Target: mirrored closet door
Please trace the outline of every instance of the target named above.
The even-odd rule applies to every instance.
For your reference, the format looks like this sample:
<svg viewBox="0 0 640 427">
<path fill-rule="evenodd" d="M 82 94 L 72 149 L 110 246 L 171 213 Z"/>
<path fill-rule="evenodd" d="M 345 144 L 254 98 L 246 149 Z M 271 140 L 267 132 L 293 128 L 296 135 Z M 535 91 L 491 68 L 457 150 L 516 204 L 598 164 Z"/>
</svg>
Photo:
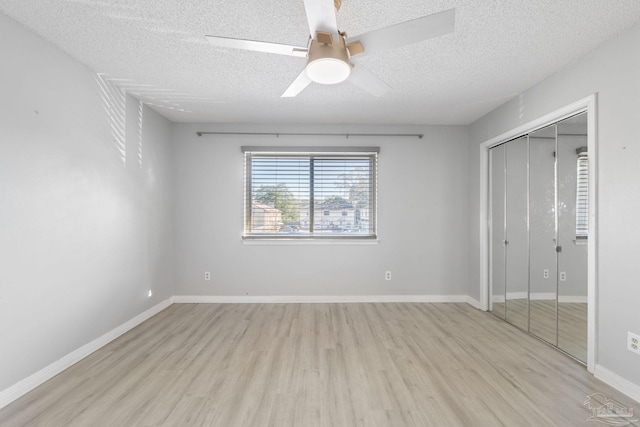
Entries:
<svg viewBox="0 0 640 427">
<path fill-rule="evenodd" d="M 558 203 L 556 189 L 556 143 L 557 125 L 552 125 L 529 134 L 529 204 L 530 242 L 529 260 L 530 264 L 529 276 L 530 322 L 530 332 L 553 345 L 557 345 L 557 278 L 558 274 L 557 265 L 557 242 L 556 207 Z"/>
<path fill-rule="evenodd" d="M 587 293 L 588 165 L 586 112 L 534 131 L 490 149 L 490 311 L 499 317 L 553 345 L 581 361 L 586 362 L 587 342 Z"/>
<path fill-rule="evenodd" d="M 512 141 L 505 147 L 506 154 L 505 177 L 506 235 L 505 233 L 506 251 L 505 273 L 507 286 L 505 295 L 506 305 L 506 312 L 505 317 L 507 321 L 527 331 L 528 323 L 528 255 L 527 192 L 521 190 L 527 186 L 527 168 L 521 166 L 526 165 L 527 157 L 527 138 L 523 137 Z"/>
</svg>

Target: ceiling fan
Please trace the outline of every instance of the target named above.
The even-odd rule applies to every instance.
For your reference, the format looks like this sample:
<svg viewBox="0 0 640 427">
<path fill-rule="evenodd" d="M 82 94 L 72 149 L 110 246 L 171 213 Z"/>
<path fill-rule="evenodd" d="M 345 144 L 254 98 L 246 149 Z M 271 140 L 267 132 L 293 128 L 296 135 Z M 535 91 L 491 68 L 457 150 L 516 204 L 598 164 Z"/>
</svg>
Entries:
<svg viewBox="0 0 640 427">
<path fill-rule="evenodd" d="M 307 65 L 281 96 L 286 97 L 295 97 L 311 83 L 330 84 L 340 83 L 348 78 L 352 83 L 375 96 L 381 96 L 390 89 L 388 85 L 352 58 L 362 56 L 444 35 L 454 31 L 455 8 L 368 32 L 354 37 L 347 37 L 346 33 L 337 30 L 336 13 L 340 8 L 342 0 L 304 0 L 304 4 L 310 31 L 307 47 L 303 47 L 274 43 L 206 35 L 209 42 L 216 46 L 301 57 L 307 59 Z"/>
</svg>

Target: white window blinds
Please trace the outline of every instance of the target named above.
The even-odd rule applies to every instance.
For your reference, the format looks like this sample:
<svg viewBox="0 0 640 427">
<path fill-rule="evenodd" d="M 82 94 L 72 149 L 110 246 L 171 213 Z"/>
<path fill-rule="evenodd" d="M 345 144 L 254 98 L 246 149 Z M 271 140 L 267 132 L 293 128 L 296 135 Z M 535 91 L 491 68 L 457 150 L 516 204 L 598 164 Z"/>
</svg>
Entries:
<svg viewBox="0 0 640 427">
<path fill-rule="evenodd" d="M 244 238 L 285 238 L 289 239 L 304 238 L 348 238 L 359 239 L 376 237 L 376 188 L 378 147 L 242 147 L 245 158 L 244 219 Z"/>
<path fill-rule="evenodd" d="M 577 172 L 576 211 L 576 239 L 587 239 L 588 235 L 588 228 L 589 224 L 588 217 L 589 212 L 588 207 L 588 188 L 589 164 L 587 147 L 581 147 L 576 150 L 578 155 L 577 164 Z"/>
</svg>

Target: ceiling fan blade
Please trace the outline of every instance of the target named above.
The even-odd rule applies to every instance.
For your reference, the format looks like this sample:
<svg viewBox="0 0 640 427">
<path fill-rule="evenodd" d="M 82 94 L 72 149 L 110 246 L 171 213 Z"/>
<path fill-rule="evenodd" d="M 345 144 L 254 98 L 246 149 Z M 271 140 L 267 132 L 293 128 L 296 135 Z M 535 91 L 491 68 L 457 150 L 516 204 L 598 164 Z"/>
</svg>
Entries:
<svg viewBox="0 0 640 427">
<path fill-rule="evenodd" d="M 356 41 L 360 41 L 364 47 L 365 54 L 370 54 L 397 47 L 418 42 L 437 37 L 453 32 L 455 27 L 455 9 L 450 9 L 445 11 L 375 30 L 353 37 L 347 38 L 347 43 L 351 43 Z"/>
<path fill-rule="evenodd" d="M 249 40 L 223 37 L 206 35 L 207 40 L 214 46 L 230 48 L 254 51 L 277 54 L 301 57 L 306 57 L 308 49 L 305 47 L 300 47 L 289 45 Z"/>
<path fill-rule="evenodd" d="M 331 33 L 337 36 L 338 31 L 337 26 L 336 15 L 333 0 L 304 0 L 304 4 L 309 25 L 310 33 L 314 37 L 318 31 Z"/>
<path fill-rule="evenodd" d="M 369 93 L 377 97 L 381 96 L 391 89 L 386 83 L 372 73 L 366 68 L 357 62 L 353 68 L 349 77 L 349 81 Z"/>
<path fill-rule="evenodd" d="M 307 76 L 306 69 L 303 69 L 302 71 L 291 84 L 281 96 L 282 97 L 295 97 L 301 92 L 313 81 Z"/>
</svg>

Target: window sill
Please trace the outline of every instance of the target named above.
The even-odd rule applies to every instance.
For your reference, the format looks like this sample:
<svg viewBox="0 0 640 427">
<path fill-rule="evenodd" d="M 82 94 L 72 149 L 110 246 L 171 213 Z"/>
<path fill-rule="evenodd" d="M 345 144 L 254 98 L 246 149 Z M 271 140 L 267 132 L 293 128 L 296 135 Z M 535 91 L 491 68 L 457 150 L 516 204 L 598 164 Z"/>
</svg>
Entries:
<svg viewBox="0 0 640 427">
<path fill-rule="evenodd" d="M 330 239 L 326 238 L 322 239 L 291 239 L 275 238 L 271 239 L 267 238 L 255 239 L 246 239 L 242 238 L 242 245 L 258 246 L 263 245 L 269 246 L 278 245 L 326 245 L 330 246 L 341 245 L 375 245 L 379 244 L 380 240 L 379 238 L 373 239 Z"/>
</svg>

